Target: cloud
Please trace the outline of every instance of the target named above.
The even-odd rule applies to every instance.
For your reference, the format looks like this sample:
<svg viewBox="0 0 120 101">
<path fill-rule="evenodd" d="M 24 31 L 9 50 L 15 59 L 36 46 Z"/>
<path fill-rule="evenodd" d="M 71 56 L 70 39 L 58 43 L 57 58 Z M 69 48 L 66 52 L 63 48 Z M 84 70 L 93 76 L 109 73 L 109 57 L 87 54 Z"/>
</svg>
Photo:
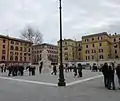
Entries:
<svg viewBox="0 0 120 101">
<path fill-rule="evenodd" d="M 0 28 L 0 33 L 8 35 L 8 34 L 15 37 L 19 37 L 20 35 L 21 30 L 27 25 L 31 25 L 39 29 L 43 35 L 44 41 L 45 42 L 52 43 L 56 44 L 59 39 L 59 0 L 0 0 L 0 23 L 1 21 Z M 80 40 L 81 36 L 85 34 L 86 33 L 88 34 L 106 31 L 110 33 L 114 33 L 115 32 L 120 33 L 120 0 L 70 0 L 62 0 L 62 8 L 63 34 L 63 38 L 75 38 L 79 40 Z"/>
</svg>

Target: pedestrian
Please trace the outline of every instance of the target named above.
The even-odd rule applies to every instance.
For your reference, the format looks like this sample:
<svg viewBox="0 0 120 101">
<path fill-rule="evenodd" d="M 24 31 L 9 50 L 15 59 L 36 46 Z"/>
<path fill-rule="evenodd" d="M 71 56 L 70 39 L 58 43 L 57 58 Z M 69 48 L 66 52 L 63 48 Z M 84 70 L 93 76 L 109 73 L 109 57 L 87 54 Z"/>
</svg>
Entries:
<svg viewBox="0 0 120 101">
<path fill-rule="evenodd" d="M 74 72 L 74 79 L 77 75 L 77 68 L 75 64 L 73 64 Z"/>
<path fill-rule="evenodd" d="M 118 66 L 116 68 L 116 74 L 118 78 L 119 88 L 120 90 L 120 64 L 118 64 Z"/>
<path fill-rule="evenodd" d="M 101 69 L 104 77 L 104 83 L 106 89 L 108 86 L 108 64 L 106 63 L 105 62 Z"/>
<path fill-rule="evenodd" d="M 39 72 L 41 75 L 43 64 L 43 62 L 41 62 L 39 68 Z"/>
<path fill-rule="evenodd" d="M 114 77 L 114 71 L 115 73 L 114 65 L 111 63 L 108 67 L 108 89 L 112 90 L 111 89 L 111 85 L 112 87 L 112 89 L 115 90 L 115 86 Z"/>
<path fill-rule="evenodd" d="M 28 68 L 29 74 L 30 77 L 32 73 L 32 67 L 30 65 L 26 67 L 26 71 Z"/>
<path fill-rule="evenodd" d="M 53 67 L 53 72 L 50 74 L 54 75 L 52 74 L 56 75 L 57 73 L 57 69 L 55 64 Z"/>
<path fill-rule="evenodd" d="M 31 66 L 32 74 L 33 77 L 35 74 L 35 66 Z"/>
<path fill-rule="evenodd" d="M 12 65 L 13 64 L 9 65 L 7 69 L 8 69 L 8 76 L 11 76 L 12 70 Z"/>
<path fill-rule="evenodd" d="M 1 73 L 3 73 L 4 67 L 4 65 L 2 65 L 1 68 Z"/>
<path fill-rule="evenodd" d="M 79 76 L 77 77 L 82 77 L 82 66 L 79 62 L 78 67 L 78 72 Z"/>
</svg>

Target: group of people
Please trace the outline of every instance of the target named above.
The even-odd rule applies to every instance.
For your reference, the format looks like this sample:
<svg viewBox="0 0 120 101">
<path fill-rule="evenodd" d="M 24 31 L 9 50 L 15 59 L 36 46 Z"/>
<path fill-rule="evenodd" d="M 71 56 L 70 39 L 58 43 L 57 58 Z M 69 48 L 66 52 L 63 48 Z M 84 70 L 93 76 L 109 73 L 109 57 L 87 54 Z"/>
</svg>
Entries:
<svg viewBox="0 0 120 101">
<path fill-rule="evenodd" d="M 35 66 L 29 65 L 26 67 L 24 65 L 14 64 L 9 64 L 8 66 L 4 65 L 0 66 L 1 70 L 1 73 L 8 71 L 8 76 L 23 76 L 24 74 L 24 70 L 28 70 L 29 72 L 29 77 L 31 75 L 35 75 Z"/>
<path fill-rule="evenodd" d="M 111 89 L 115 90 L 115 83 L 114 78 L 115 72 L 116 70 L 116 74 L 118 78 L 119 85 L 120 87 L 120 64 L 117 65 L 117 67 L 115 67 L 114 63 L 109 63 L 111 64 L 105 63 L 104 64 L 101 69 L 102 73 L 103 73 L 104 79 L 105 88 L 109 89 L 110 91 Z M 120 89 L 120 88 L 119 87 L 119 89 Z"/>
</svg>

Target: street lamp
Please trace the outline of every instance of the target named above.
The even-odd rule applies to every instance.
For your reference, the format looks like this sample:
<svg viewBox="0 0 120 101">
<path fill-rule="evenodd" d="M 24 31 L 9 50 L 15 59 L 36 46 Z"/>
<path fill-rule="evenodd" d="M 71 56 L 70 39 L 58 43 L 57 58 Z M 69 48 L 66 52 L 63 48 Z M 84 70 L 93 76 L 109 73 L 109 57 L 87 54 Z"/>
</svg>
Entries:
<svg viewBox="0 0 120 101">
<path fill-rule="evenodd" d="M 62 13 L 61 0 L 59 0 L 59 4 L 60 8 L 59 6 L 60 14 L 60 60 L 59 73 L 59 77 L 58 86 L 66 86 L 65 80 L 64 77 L 64 71 L 62 57 Z"/>
</svg>

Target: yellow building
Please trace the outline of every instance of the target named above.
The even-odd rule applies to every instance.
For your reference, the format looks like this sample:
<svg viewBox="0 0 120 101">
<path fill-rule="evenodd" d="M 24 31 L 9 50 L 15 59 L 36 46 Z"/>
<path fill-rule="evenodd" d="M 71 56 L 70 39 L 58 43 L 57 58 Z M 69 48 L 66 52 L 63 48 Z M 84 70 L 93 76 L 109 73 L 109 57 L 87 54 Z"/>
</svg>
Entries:
<svg viewBox="0 0 120 101">
<path fill-rule="evenodd" d="M 76 49 L 76 53 L 75 56 L 76 54 L 76 59 L 74 60 L 78 61 L 82 61 L 82 41 L 76 41 L 76 47 L 75 51 Z"/>
<path fill-rule="evenodd" d="M 8 36 L 0 35 L 0 63 L 7 63 L 5 64 L 12 63 L 30 63 L 31 61 L 31 55 L 32 57 L 31 52 L 32 50 L 31 49 L 32 43 L 28 41 L 15 38 L 10 37 Z"/>
<path fill-rule="evenodd" d="M 116 59 L 120 58 L 120 34 L 115 33 L 114 35 L 111 35 L 111 39 L 112 43 L 111 48 L 111 52 L 112 58 Z"/>
<path fill-rule="evenodd" d="M 75 61 L 76 59 L 76 50 L 77 52 L 76 47 L 76 41 L 69 39 L 64 39 L 62 45 L 63 46 L 62 49 L 63 63 L 70 61 Z M 60 63 L 60 41 L 58 41 L 58 63 Z"/>
<path fill-rule="evenodd" d="M 82 57 L 83 61 L 96 61 L 103 60 L 107 60 L 111 58 L 111 46 L 112 44 L 111 37 L 105 32 L 96 34 L 84 36 L 82 38 Z"/>
</svg>

